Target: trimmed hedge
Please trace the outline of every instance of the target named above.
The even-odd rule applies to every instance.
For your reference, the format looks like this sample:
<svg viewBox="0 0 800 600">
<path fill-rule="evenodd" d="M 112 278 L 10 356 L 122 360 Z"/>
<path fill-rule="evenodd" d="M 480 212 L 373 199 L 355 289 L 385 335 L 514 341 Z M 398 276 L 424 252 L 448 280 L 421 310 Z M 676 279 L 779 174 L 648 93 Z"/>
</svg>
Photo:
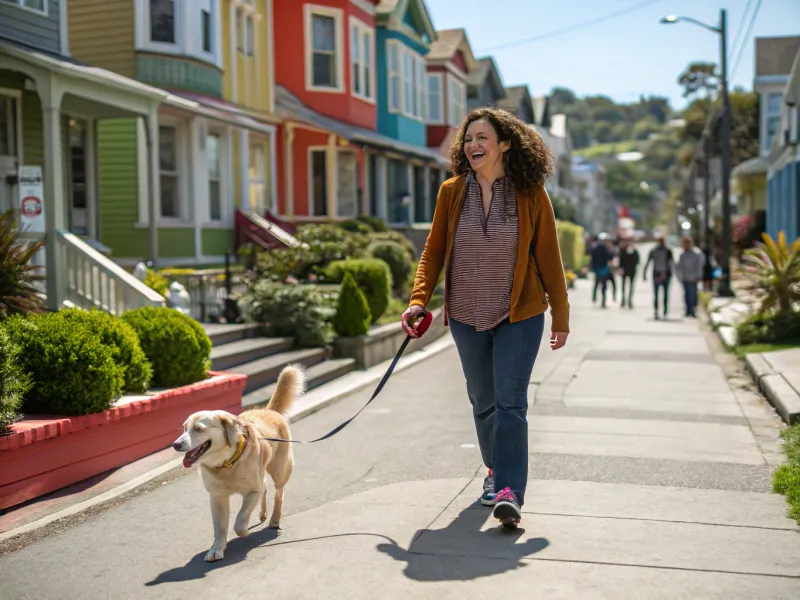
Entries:
<svg viewBox="0 0 800 600">
<path fill-rule="evenodd" d="M 143 307 L 123 314 L 122 319 L 133 328 L 139 338 L 141 347 L 152 366 L 154 386 L 167 388 L 184 386 L 206 379 L 210 366 L 211 341 L 202 326 L 190 317 L 173 309 L 164 307 Z"/>
<path fill-rule="evenodd" d="M 395 295 L 402 295 L 405 291 L 406 285 L 412 271 L 414 264 L 403 247 L 395 242 L 389 241 L 378 241 L 370 246 L 369 252 L 372 257 L 382 260 L 388 264 L 391 273 Z"/>
<path fill-rule="evenodd" d="M 573 223 L 564 221 L 557 221 L 557 232 L 560 251 L 564 268 L 577 272 L 583 265 L 583 258 L 585 254 L 585 241 L 583 237 L 584 231 L 582 227 Z"/>
<path fill-rule="evenodd" d="M 346 272 L 343 279 L 339 296 L 337 310 L 333 320 L 333 328 L 339 336 L 354 337 L 364 335 L 368 332 L 371 320 L 370 310 L 365 295 L 359 288 L 355 280 L 350 272 Z"/>
<path fill-rule="evenodd" d="M 331 263 L 326 271 L 326 276 L 331 282 L 342 283 L 345 273 L 350 272 L 366 298 L 370 311 L 372 324 L 377 322 L 385 311 L 389 304 L 392 284 L 392 276 L 388 265 L 381 259 L 356 259 L 337 261 Z"/>
<path fill-rule="evenodd" d="M 362 234 L 364 235 L 368 235 L 374 231 L 367 223 L 357 220 L 353 219 L 349 219 L 339 223 L 339 227 L 349 232 Z"/>
<path fill-rule="evenodd" d="M 777 343 L 793 341 L 800 341 L 800 312 L 781 312 L 765 315 L 755 313 L 749 316 L 736 326 L 737 339 L 738 345 L 745 345 L 763 343 Z"/>
<path fill-rule="evenodd" d="M 370 235 L 370 239 L 373 244 L 380 242 L 392 242 L 401 246 L 408 255 L 409 259 L 413 262 L 417 260 L 417 253 L 416 248 L 411 240 L 401 233 L 396 231 L 387 231 L 385 232 L 379 232 Z"/>
<path fill-rule="evenodd" d="M 21 349 L 11 338 L 6 330 L 0 325 L 0 435 L 7 433 L 12 425 L 21 417 L 19 411 L 24 399 L 25 394 L 31 387 L 30 377 L 25 373 L 20 364 Z"/>
<path fill-rule="evenodd" d="M 366 224 L 372 231 L 377 232 L 385 232 L 390 231 L 384 220 L 379 217 L 374 216 L 365 214 L 360 214 L 356 219 L 356 220 Z"/>
<path fill-rule="evenodd" d="M 103 343 L 111 348 L 116 363 L 122 368 L 124 375 L 124 391 L 132 393 L 143 393 L 147 391 L 152 377 L 152 367 L 140 344 L 136 331 L 128 324 L 122 320 L 108 313 L 98 310 L 87 311 L 75 308 L 61 311 L 54 313 L 53 318 L 63 319 L 72 326 L 78 326 L 85 327 L 93 335 L 98 337 Z"/>
<path fill-rule="evenodd" d="M 22 409 L 27 413 L 52 414 L 75 416 L 97 413 L 108 409 L 121 394 L 124 383 L 124 370 L 115 362 L 113 349 L 105 344 L 98 336 L 92 335 L 86 327 L 77 327 L 56 313 L 27 318 L 15 317 L 5 322 L 4 326 L 10 337 L 20 348 L 19 365 L 30 376 L 32 384 L 25 396 Z"/>
</svg>

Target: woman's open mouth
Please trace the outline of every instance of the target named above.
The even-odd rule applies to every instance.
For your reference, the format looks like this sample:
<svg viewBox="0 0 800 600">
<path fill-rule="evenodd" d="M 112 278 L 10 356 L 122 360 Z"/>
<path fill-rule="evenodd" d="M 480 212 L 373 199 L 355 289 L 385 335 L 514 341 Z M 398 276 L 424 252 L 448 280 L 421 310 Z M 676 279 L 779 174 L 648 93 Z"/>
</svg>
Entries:
<svg viewBox="0 0 800 600">
<path fill-rule="evenodd" d="M 189 468 L 209 449 L 211 445 L 211 440 L 205 442 L 201 445 L 191 450 L 184 455 L 183 462 L 184 467 Z"/>
</svg>

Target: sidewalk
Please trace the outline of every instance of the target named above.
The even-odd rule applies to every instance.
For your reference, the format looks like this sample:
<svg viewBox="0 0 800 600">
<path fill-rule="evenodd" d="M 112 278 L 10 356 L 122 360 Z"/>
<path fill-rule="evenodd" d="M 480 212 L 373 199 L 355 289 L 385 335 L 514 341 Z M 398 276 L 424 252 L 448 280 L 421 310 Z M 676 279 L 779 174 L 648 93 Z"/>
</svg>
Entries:
<svg viewBox="0 0 800 600">
<path fill-rule="evenodd" d="M 208 500 L 197 476 L 183 477 L 0 557 L 0 586 L 11 598 L 180 598 L 199 594 L 224 600 L 243 597 L 302 598 L 485 598 L 504 597 L 560 599 L 800 599 L 800 529 L 787 516 L 784 498 L 771 494 L 771 471 L 781 460 L 778 443 L 781 420 L 730 356 L 717 356 L 718 341 L 695 321 L 677 319 L 682 312 L 677 286 L 673 286 L 672 321 L 653 322 L 650 285 L 638 282 L 635 311 L 591 307 L 589 283 L 581 280 L 571 294 L 573 334 L 563 352 L 543 348 L 531 381 L 530 438 L 530 481 L 521 529 L 513 534 L 499 529 L 487 510 L 476 503 L 483 475 L 456 351 L 450 349 L 393 377 L 380 400 L 340 435 L 320 445 L 296 448 L 296 468 L 287 495 L 282 535 L 253 523 L 249 538 L 230 540 L 224 561 L 210 565 L 202 561 L 212 537 Z M 368 398 L 365 390 L 294 425 L 295 437 L 310 437 L 346 418 Z"/>
</svg>

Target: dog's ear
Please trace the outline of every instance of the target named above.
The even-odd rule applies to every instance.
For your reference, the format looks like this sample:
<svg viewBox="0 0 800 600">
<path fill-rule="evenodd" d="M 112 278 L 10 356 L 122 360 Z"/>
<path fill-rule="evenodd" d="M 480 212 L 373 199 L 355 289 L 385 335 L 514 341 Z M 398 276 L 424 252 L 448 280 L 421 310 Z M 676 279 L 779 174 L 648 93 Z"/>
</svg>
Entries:
<svg viewBox="0 0 800 600">
<path fill-rule="evenodd" d="M 220 415 L 220 422 L 224 430 L 227 444 L 230 446 L 236 446 L 238 442 L 239 436 L 242 432 L 242 428 L 238 419 L 231 415 Z"/>
</svg>

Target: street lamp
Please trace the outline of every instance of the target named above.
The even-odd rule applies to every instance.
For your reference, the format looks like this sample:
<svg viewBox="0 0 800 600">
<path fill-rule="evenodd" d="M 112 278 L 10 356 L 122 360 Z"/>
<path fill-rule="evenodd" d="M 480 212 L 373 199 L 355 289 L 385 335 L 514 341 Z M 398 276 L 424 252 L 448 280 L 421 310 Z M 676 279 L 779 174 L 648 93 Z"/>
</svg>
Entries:
<svg viewBox="0 0 800 600">
<path fill-rule="evenodd" d="M 721 82 L 722 108 L 720 128 L 722 154 L 721 158 L 722 176 L 721 188 L 722 196 L 722 273 L 717 295 L 724 297 L 733 297 L 730 276 L 731 231 L 730 183 L 731 169 L 731 147 L 730 143 L 731 123 L 731 115 L 728 91 L 727 62 L 727 36 L 726 9 L 720 9 L 720 20 L 718 26 L 712 26 L 701 22 L 689 17 L 670 15 L 662 18 L 659 23 L 666 24 L 673 24 L 679 22 L 687 22 L 697 25 L 715 33 L 720 36 L 721 74 Z"/>
</svg>

